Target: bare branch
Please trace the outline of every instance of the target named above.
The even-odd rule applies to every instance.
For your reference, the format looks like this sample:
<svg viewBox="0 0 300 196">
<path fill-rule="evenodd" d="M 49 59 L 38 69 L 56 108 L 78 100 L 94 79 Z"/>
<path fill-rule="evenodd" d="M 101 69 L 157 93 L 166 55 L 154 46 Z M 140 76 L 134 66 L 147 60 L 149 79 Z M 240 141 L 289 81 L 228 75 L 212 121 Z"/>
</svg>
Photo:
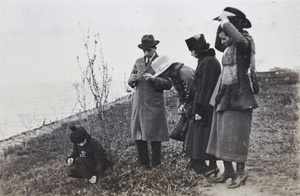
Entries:
<svg viewBox="0 0 300 196">
<path fill-rule="evenodd" d="M 80 96 L 79 91 L 84 91 L 84 86 L 87 84 L 93 96 L 96 108 L 99 108 L 101 111 L 107 103 L 109 92 L 110 85 L 112 80 L 111 72 L 114 70 L 109 71 L 108 64 L 105 62 L 101 44 L 100 43 L 100 38 L 99 33 L 94 35 L 95 36 L 90 36 L 89 28 L 86 35 L 83 31 L 82 41 L 83 40 L 87 58 L 88 62 L 85 67 L 81 67 L 79 56 L 77 59 L 82 75 L 82 83 L 79 87 L 79 84 L 75 85 L 74 86 L 77 92 L 78 100 L 79 104 L 83 107 L 86 107 L 86 100 L 86 96 Z M 95 39 L 90 42 L 90 41 L 91 38 Z"/>
</svg>

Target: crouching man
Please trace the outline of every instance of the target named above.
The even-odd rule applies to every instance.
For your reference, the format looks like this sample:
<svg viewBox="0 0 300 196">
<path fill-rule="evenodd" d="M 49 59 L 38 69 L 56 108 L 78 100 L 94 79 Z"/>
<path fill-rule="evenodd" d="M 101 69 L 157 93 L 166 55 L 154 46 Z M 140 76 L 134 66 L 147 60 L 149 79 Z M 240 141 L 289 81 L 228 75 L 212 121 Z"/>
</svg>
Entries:
<svg viewBox="0 0 300 196">
<path fill-rule="evenodd" d="M 106 170 L 112 167 L 112 163 L 109 159 L 106 151 L 101 144 L 99 140 L 93 137 L 82 127 L 71 126 L 70 128 L 72 131 L 70 135 L 70 139 L 73 144 L 73 151 L 66 161 L 69 167 L 69 177 L 79 178 L 83 178 L 87 179 L 92 184 L 96 183 L 98 176 Z"/>
</svg>

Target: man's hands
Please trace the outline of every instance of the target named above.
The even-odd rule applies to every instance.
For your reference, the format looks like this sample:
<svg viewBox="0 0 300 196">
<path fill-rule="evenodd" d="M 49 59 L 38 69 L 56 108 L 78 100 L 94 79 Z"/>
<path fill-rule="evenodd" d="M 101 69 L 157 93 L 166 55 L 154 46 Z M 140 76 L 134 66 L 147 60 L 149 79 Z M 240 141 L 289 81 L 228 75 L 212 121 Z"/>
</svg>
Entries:
<svg viewBox="0 0 300 196">
<path fill-rule="evenodd" d="M 143 76 L 147 81 L 150 80 L 150 81 L 154 81 L 155 79 L 155 78 L 152 74 L 148 73 L 144 73 Z"/>
<path fill-rule="evenodd" d="M 150 80 L 150 81 L 154 81 L 155 79 L 155 78 L 152 74 L 148 73 L 144 73 L 143 76 L 147 81 Z M 138 80 L 138 75 L 136 74 L 131 74 L 130 79 L 134 82 Z"/>
<path fill-rule="evenodd" d="M 137 74 L 131 74 L 130 79 L 130 80 L 135 81 L 137 81 L 138 77 Z"/>
</svg>

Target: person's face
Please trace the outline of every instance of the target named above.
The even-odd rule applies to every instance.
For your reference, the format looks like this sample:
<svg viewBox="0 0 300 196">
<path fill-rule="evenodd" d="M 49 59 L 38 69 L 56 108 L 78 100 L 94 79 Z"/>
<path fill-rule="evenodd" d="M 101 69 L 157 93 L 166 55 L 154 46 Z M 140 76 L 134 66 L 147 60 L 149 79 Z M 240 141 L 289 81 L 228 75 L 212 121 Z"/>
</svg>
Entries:
<svg viewBox="0 0 300 196">
<path fill-rule="evenodd" d="M 221 31 L 223 32 L 219 33 L 219 36 L 221 40 L 221 43 L 227 47 L 231 46 L 233 43 L 232 39 L 227 35 L 226 36 L 225 32 Z"/>
<path fill-rule="evenodd" d="M 82 143 L 79 143 L 76 145 L 83 146 L 86 144 L 86 138 Z"/>
<path fill-rule="evenodd" d="M 195 50 L 191 50 L 191 56 L 192 56 L 196 58 L 197 58 L 197 54 Z"/>
<path fill-rule="evenodd" d="M 145 55 L 147 58 L 151 58 L 154 54 L 156 50 L 155 48 L 147 48 L 149 49 L 144 49 L 143 51 Z"/>
</svg>

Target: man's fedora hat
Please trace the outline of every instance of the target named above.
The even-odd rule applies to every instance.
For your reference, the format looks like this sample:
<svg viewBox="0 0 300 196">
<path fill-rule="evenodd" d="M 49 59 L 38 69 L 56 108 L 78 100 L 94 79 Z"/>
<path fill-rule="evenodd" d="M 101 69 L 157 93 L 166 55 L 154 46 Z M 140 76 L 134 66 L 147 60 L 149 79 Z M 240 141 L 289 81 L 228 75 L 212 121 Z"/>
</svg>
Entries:
<svg viewBox="0 0 300 196">
<path fill-rule="evenodd" d="M 152 68 L 155 72 L 154 77 L 158 76 L 168 69 L 171 65 L 173 62 L 174 64 L 174 60 L 172 60 L 167 56 L 165 55 L 157 57 L 152 63 L 151 66 Z"/>
<path fill-rule="evenodd" d="M 238 18 L 242 20 L 243 22 L 243 28 L 251 28 L 251 22 L 247 19 L 245 14 L 241 11 L 235 8 L 231 7 L 227 7 L 224 9 L 222 14 L 227 15 L 230 22 L 233 22 L 231 21 L 235 18 Z M 213 19 L 214 20 L 219 20 L 219 16 Z"/>
<path fill-rule="evenodd" d="M 155 40 L 153 35 L 149 34 L 150 35 L 144 35 L 141 40 L 141 44 L 140 44 L 137 46 L 141 49 L 147 49 L 152 47 L 158 44 L 160 42 L 157 40 Z"/>
</svg>

